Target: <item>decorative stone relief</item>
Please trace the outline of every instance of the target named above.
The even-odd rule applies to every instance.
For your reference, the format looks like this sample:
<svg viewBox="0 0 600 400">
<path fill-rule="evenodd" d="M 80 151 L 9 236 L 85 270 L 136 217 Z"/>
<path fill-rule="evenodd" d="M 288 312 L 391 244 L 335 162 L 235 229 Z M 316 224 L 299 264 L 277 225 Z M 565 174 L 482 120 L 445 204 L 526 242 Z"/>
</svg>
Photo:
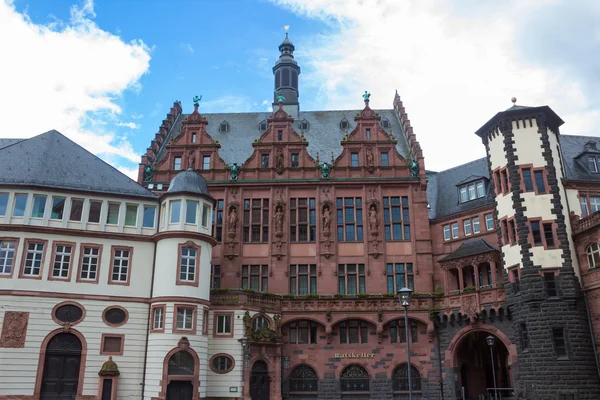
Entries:
<svg viewBox="0 0 600 400">
<path fill-rule="evenodd" d="M 367 147 L 366 152 L 366 159 L 368 171 L 371 173 L 373 173 L 375 169 L 374 163 L 374 159 L 373 148 L 371 147 Z"/>
<path fill-rule="evenodd" d="M 238 209 L 238 203 L 234 203 L 229 206 L 228 210 L 227 221 L 227 236 L 229 240 L 228 245 L 228 252 L 226 256 L 231 259 L 235 256 L 235 248 L 239 218 Z"/>
<path fill-rule="evenodd" d="M 275 255 L 279 261 L 283 255 L 282 250 L 283 246 L 284 230 L 284 217 L 285 203 L 281 200 L 276 200 L 275 203 L 273 219 L 274 223 L 275 249 L 274 255 Z"/>
<path fill-rule="evenodd" d="M 25 343 L 29 314 L 29 312 L 15 312 L 7 311 L 4 316 L 2 331 L 0 338 L 0 347 L 7 348 L 23 348 Z"/>
</svg>

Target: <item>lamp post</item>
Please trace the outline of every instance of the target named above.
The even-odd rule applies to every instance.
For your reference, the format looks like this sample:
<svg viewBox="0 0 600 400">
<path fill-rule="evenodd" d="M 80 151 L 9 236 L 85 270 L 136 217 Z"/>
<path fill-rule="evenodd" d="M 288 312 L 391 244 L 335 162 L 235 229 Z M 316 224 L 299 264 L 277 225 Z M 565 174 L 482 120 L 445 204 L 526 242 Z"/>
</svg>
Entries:
<svg viewBox="0 0 600 400">
<path fill-rule="evenodd" d="M 409 400 L 412 400 L 412 367 L 410 357 L 410 344 L 409 329 L 408 308 L 411 302 L 412 293 L 413 291 L 409 288 L 405 287 L 397 291 L 400 304 L 404 309 L 405 328 L 406 340 L 407 357 L 408 367 L 408 380 L 409 396 Z"/>
<path fill-rule="evenodd" d="M 242 383 L 241 387 L 242 391 L 241 396 L 241 400 L 244 400 L 245 396 L 245 382 L 246 376 L 245 372 L 247 367 L 247 349 L 248 341 L 246 336 L 244 333 L 244 335 L 240 341 L 242 346 L 242 379 Z"/>
<path fill-rule="evenodd" d="M 492 366 L 493 378 L 494 395 L 494 399 L 498 400 L 497 393 L 496 380 L 495 371 L 494 360 L 493 351 L 493 347 L 495 343 L 495 337 L 490 335 L 491 336 L 486 337 L 486 341 L 490 349 L 491 362 Z"/>
</svg>

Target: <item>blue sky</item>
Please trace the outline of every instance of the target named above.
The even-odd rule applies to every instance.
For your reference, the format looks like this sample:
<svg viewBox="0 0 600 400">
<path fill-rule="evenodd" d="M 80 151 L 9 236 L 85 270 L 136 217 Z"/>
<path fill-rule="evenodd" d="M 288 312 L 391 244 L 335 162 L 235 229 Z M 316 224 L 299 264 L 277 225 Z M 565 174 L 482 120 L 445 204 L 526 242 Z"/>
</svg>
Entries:
<svg viewBox="0 0 600 400">
<path fill-rule="evenodd" d="M 6 119 L 0 137 L 29 137 L 55 128 L 134 178 L 139 160 L 174 100 L 182 101 L 184 112 L 191 112 L 193 95 L 203 95 L 200 112 L 231 112 L 266 111 L 272 102 L 273 81 L 271 68 L 279 54 L 277 48 L 285 36 L 284 25 L 289 25 L 290 37 L 296 46 L 296 58 L 303 70 L 300 79 L 300 101 L 302 110 L 329 109 L 354 109 L 362 107 L 361 93 L 369 89 L 373 108 L 390 108 L 396 88 L 401 96 L 424 152 L 428 169 L 441 170 L 484 156 L 484 148 L 473 132 L 498 111 L 509 107 L 512 95 L 523 105 L 550 105 L 567 123 L 561 132 L 569 134 L 597 135 L 600 122 L 600 80 L 596 72 L 600 67 L 600 33 L 596 21 L 600 19 L 600 2 L 589 0 L 478 1 L 412 0 L 238 0 L 151 1 L 133 0 L 0 0 L 0 38 L 18 37 L 18 40 L 0 40 L 0 53 L 13 55 L 0 72 L 0 107 L 13 117 Z"/>
</svg>

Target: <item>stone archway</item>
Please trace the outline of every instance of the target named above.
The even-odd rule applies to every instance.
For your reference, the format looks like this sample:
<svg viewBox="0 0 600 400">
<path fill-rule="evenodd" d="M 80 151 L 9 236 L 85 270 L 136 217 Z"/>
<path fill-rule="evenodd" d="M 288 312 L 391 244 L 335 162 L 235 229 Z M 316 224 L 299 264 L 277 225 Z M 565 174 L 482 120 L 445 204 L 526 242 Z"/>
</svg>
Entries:
<svg viewBox="0 0 600 400">
<path fill-rule="evenodd" d="M 161 389 L 160 398 L 169 400 L 173 399 L 182 400 L 198 400 L 199 396 L 199 359 L 197 353 L 189 347 L 189 342 L 186 337 L 182 337 L 179 342 L 177 347 L 171 350 L 165 357 L 163 365 L 163 378 L 161 384 Z"/>
</svg>

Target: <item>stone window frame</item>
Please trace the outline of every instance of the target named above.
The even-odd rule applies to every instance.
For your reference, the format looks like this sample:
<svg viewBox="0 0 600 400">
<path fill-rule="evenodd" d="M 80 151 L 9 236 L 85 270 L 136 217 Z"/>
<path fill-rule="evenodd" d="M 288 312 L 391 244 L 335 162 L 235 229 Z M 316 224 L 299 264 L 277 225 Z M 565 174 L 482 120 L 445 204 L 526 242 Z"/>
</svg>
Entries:
<svg viewBox="0 0 600 400">
<path fill-rule="evenodd" d="M 383 198 L 381 207 L 384 214 L 383 220 L 384 232 L 384 237 L 387 242 L 409 242 L 412 240 L 411 229 L 411 218 L 410 213 L 411 209 L 409 196 L 403 196 L 384 196 Z M 394 234 L 393 226 L 399 222 L 393 220 L 392 210 L 395 206 L 400 208 L 400 217 L 401 239 L 397 239 Z M 391 200 L 398 197 L 399 203 L 394 205 Z M 385 218 L 386 210 L 390 221 L 386 222 Z M 388 232 L 387 227 L 389 227 L 389 240 L 387 234 Z"/>
<path fill-rule="evenodd" d="M 180 333 L 192 335 L 195 335 L 197 331 L 197 311 L 198 307 L 197 305 L 180 303 L 176 303 L 173 307 L 172 333 Z M 190 329 L 180 328 L 177 327 L 177 318 L 179 309 L 192 309 L 192 326 Z"/>
<path fill-rule="evenodd" d="M 221 270 L 221 265 L 219 264 L 212 264 L 211 262 L 211 289 L 220 289 L 221 287 L 221 279 L 222 275 Z M 215 283 L 218 282 L 218 284 Z"/>
<path fill-rule="evenodd" d="M 385 272 L 386 284 L 387 292 L 395 294 L 401 289 L 397 287 L 397 276 L 404 276 L 404 287 L 408 287 L 414 291 L 414 287 L 415 281 L 414 277 L 416 274 L 416 270 L 415 266 L 413 262 L 389 262 L 385 264 Z M 395 289 L 391 292 L 389 291 L 390 279 L 392 277 L 392 284 Z M 403 272 L 397 271 L 397 266 L 402 265 Z M 412 284 L 410 283 L 412 280 Z"/>
<path fill-rule="evenodd" d="M 287 343 L 295 345 L 311 345 L 318 344 L 319 340 L 319 323 L 315 321 L 307 319 L 297 319 L 290 322 L 286 325 L 285 333 L 287 334 Z M 300 343 L 299 336 L 300 338 L 300 324 L 306 324 L 305 328 L 307 331 L 307 343 Z M 312 339 L 311 331 L 314 327 L 316 330 L 314 341 Z M 292 342 L 292 336 L 295 337 Z M 292 331 L 295 331 L 293 335 L 292 334 Z"/>
<path fill-rule="evenodd" d="M 367 293 L 367 281 L 366 276 L 368 275 L 366 272 L 368 267 L 363 263 L 346 263 L 344 264 L 340 263 L 335 271 L 337 278 L 337 293 L 345 295 L 355 296 L 361 294 Z M 348 293 L 348 275 L 349 277 L 348 268 L 349 265 L 355 265 L 356 267 L 355 272 L 353 273 L 356 277 L 356 289 L 355 293 L 351 294 Z M 343 278 L 344 285 L 344 293 L 341 293 L 340 287 L 340 283 Z M 364 289 L 365 290 L 361 291 L 361 279 L 364 285 Z M 343 266 L 343 274 L 341 274 L 342 270 Z M 361 265 L 362 267 L 362 274 L 361 271 Z"/>
<path fill-rule="evenodd" d="M 151 332 L 157 333 L 161 333 L 165 332 L 166 318 L 166 304 L 153 304 L 151 307 L 151 314 L 149 330 Z M 161 319 L 162 323 L 160 328 L 155 328 L 155 310 L 157 309 L 161 309 L 162 311 L 162 315 Z"/>
<path fill-rule="evenodd" d="M 600 244 L 598 243 L 590 243 L 586 246 L 585 250 L 585 254 L 587 259 L 588 269 L 592 270 L 590 269 L 600 268 Z M 590 262 L 590 259 L 597 260 L 595 259 L 599 260 L 592 266 Z M 595 246 L 595 249 L 592 249 L 592 246 Z"/>
<path fill-rule="evenodd" d="M 555 326 L 551 327 L 551 332 L 553 349 L 558 360 L 559 359 L 569 359 L 569 355 L 570 353 L 569 349 L 568 336 L 568 331 L 565 326 Z M 556 345 L 556 341 L 555 332 L 562 329 L 562 337 L 564 348 L 565 354 L 558 354 Z"/>
<path fill-rule="evenodd" d="M 183 163 L 182 165 L 183 159 L 183 155 L 181 154 L 173 154 L 172 171 L 180 171 L 184 170 L 182 169 Z M 177 164 L 177 160 L 179 164 L 179 168 L 176 168 Z"/>
<path fill-rule="evenodd" d="M 368 344 L 368 340 L 370 335 L 370 328 L 372 328 L 373 323 L 359 318 L 350 318 L 337 322 L 336 325 L 340 345 L 357 345 Z M 358 321 L 357 331 L 358 339 L 358 343 L 350 343 L 350 328 L 349 324 L 354 321 Z M 342 343 L 342 324 L 344 324 L 345 334 L 344 343 Z M 363 329 L 366 330 L 366 335 L 364 335 Z"/>
<path fill-rule="evenodd" d="M 516 285 L 516 292 L 520 291 L 519 290 L 521 277 L 521 271 L 520 264 L 516 264 L 507 268 L 507 273 L 508 281 L 511 283 Z"/>
<path fill-rule="evenodd" d="M 83 305 L 77 302 L 73 301 L 65 301 L 55 304 L 51 312 L 51 317 L 54 322 L 59 325 L 63 326 L 67 324 L 74 326 L 84 321 L 86 317 L 87 310 Z M 56 318 L 56 311 L 61 307 L 67 305 L 72 305 L 77 307 L 82 310 L 82 315 L 80 319 L 76 321 L 72 322 L 65 322 L 61 321 Z"/>
<path fill-rule="evenodd" d="M 123 334 L 103 333 L 101 337 L 100 350 L 99 354 L 102 355 L 117 355 L 122 356 L 124 352 L 124 347 L 125 335 Z M 119 338 L 120 340 L 120 350 L 118 351 L 104 351 L 105 342 L 107 338 Z"/>
<path fill-rule="evenodd" d="M 203 307 L 202 309 L 203 313 L 202 318 L 202 329 L 201 334 L 205 336 L 208 335 L 209 314 L 209 308 L 207 307 Z"/>
<path fill-rule="evenodd" d="M 260 292 L 267 292 L 269 284 L 269 264 L 242 264 L 240 274 L 239 276 L 241 280 L 241 289 L 249 289 Z M 258 276 L 258 290 L 252 288 L 252 277 Z M 252 267 L 256 267 L 258 265 L 259 269 L 258 275 L 252 273 Z M 246 280 L 246 284 L 244 286 L 244 280 Z M 244 274 L 244 270 L 246 270 L 246 274 Z"/>
<path fill-rule="evenodd" d="M 209 367 L 211 371 L 217 374 L 226 374 L 232 371 L 235 367 L 235 360 L 231 355 L 224 353 L 217 353 L 210 358 L 209 363 Z M 215 368 L 214 369 L 213 362 L 217 360 L 216 359 L 222 357 L 224 357 L 228 359 L 231 363 L 231 367 L 225 370 L 219 370 Z"/>
<path fill-rule="evenodd" d="M 288 273 L 289 277 L 288 281 L 289 283 L 289 293 L 295 295 L 299 296 L 303 296 L 317 294 L 318 288 L 318 279 L 317 264 L 290 264 Z M 307 286 L 308 292 L 306 293 L 300 294 L 300 277 L 306 277 L 307 281 Z M 300 266 L 307 266 L 307 273 L 300 273 Z M 294 271 L 292 274 L 292 266 Z M 295 282 L 292 285 L 292 280 Z M 314 286 L 312 285 L 314 280 Z"/>
<path fill-rule="evenodd" d="M 111 248 L 111 257 L 109 266 L 108 277 L 108 284 L 113 285 L 130 286 L 132 272 L 134 248 L 130 246 L 113 245 Z M 116 250 L 128 250 L 129 254 L 127 270 L 127 279 L 124 281 L 117 281 L 112 279 L 114 266 L 115 254 Z"/>
<path fill-rule="evenodd" d="M 129 318 L 129 313 L 127 309 L 119 305 L 112 305 L 105 308 L 102 313 L 102 319 L 104 323 L 108 326 L 113 327 L 119 327 L 124 325 L 128 322 Z M 122 310 L 125 314 L 125 318 L 123 322 L 116 324 L 110 323 L 106 318 L 106 312 L 114 308 Z"/>
<path fill-rule="evenodd" d="M 46 260 L 47 246 L 49 241 L 41 239 L 33 238 L 25 238 L 21 258 L 21 263 L 18 278 L 21 279 L 28 279 L 41 280 L 43 276 L 44 272 L 44 265 Z M 26 260 L 28 252 L 28 248 L 30 243 L 40 243 L 43 245 L 41 262 L 40 263 L 40 269 L 39 274 L 35 275 L 24 274 Z"/>
<path fill-rule="evenodd" d="M 198 287 L 199 285 L 200 260 L 201 252 L 201 247 L 192 241 L 190 240 L 183 243 L 178 243 L 178 253 L 176 275 L 176 286 L 189 286 Z M 195 259 L 194 272 L 194 280 L 181 279 L 181 273 L 182 261 L 183 257 L 182 253 L 184 249 L 192 249 L 196 251 Z M 186 275 L 189 275 L 189 271 L 188 271 Z"/>
<path fill-rule="evenodd" d="M 271 205 L 270 199 L 267 197 L 260 197 L 258 198 L 247 198 L 243 200 L 242 225 L 242 238 L 244 243 L 269 243 L 269 224 Z M 253 226 L 258 226 L 260 230 L 258 240 L 253 240 Z M 252 210 L 260 210 L 260 217 L 259 221 L 256 221 L 252 218 L 253 214 Z M 260 205 L 255 207 L 254 203 L 255 201 L 259 201 Z"/>
<path fill-rule="evenodd" d="M 211 168 L 211 162 L 212 158 L 211 154 L 201 154 L 202 158 L 202 170 L 210 170 Z M 206 162 L 207 161 L 208 158 L 208 167 Z"/>
<path fill-rule="evenodd" d="M 533 247 L 542 247 L 543 245 L 544 250 L 551 250 L 560 249 L 560 243 L 557 236 L 557 223 L 553 220 L 544 220 L 540 217 L 534 217 L 532 218 L 528 218 L 528 226 L 529 230 L 528 235 L 528 240 L 529 244 Z M 540 226 L 540 233 L 541 237 L 542 245 L 535 245 L 534 242 L 531 224 L 533 222 L 538 222 Z M 554 243 L 554 247 L 549 247 L 547 241 L 544 228 L 544 225 L 552 225 L 552 236 Z"/>
<path fill-rule="evenodd" d="M 556 278 L 559 274 L 559 268 L 542 268 L 539 272 L 542 277 L 544 285 L 544 289 L 546 293 L 550 299 L 558 299 L 558 282 Z M 552 282 L 554 286 L 553 290 L 555 294 L 551 296 L 548 293 L 548 278 L 551 274 L 552 278 Z"/>
<path fill-rule="evenodd" d="M 508 169 L 505 165 L 505 167 L 499 167 L 494 170 L 492 174 L 495 185 L 495 192 L 496 196 L 505 195 L 509 194 L 511 190 L 510 186 L 510 182 L 508 173 Z"/>
<path fill-rule="evenodd" d="M 10 273 L 0 273 L 0 278 L 12 278 L 16 269 L 18 269 L 17 262 L 18 251 L 19 251 L 20 238 L 14 237 L 0 237 L 0 243 L 5 242 L 10 242 L 14 243 L 13 257 L 12 262 L 11 269 Z"/>
<path fill-rule="evenodd" d="M 336 197 L 336 236 L 338 242 L 342 242 L 357 243 L 364 242 L 365 238 L 364 226 L 365 218 L 363 200 L 361 196 L 350 196 L 348 197 L 343 196 L 339 197 Z M 347 225 L 354 225 L 354 239 L 348 241 L 346 233 L 347 233 Z M 353 209 L 353 222 L 346 222 L 346 209 L 350 208 Z M 346 199 L 352 199 L 352 205 L 346 205 Z M 343 230 L 342 239 L 340 239 L 340 227 Z M 361 218 L 359 223 L 358 220 L 357 215 L 359 215 L 359 210 Z M 340 224 L 339 215 L 340 211 L 342 216 Z M 360 205 L 356 205 L 358 201 L 360 201 Z M 358 239 L 360 235 L 362 238 Z"/>
<path fill-rule="evenodd" d="M 70 282 L 72 274 L 74 267 L 74 261 L 77 248 L 77 244 L 75 242 L 71 242 L 58 240 L 52 242 L 52 250 L 48 272 L 47 281 L 61 281 Z M 57 246 L 70 246 L 71 250 L 67 267 L 67 277 L 65 278 L 57 276 L 54 276 L 54 266 L 56 262 Z"/>
<path fill-rule="evenodd" d="M 317 216 L 316 197 L 298 197 L 289 199 L 290 223 L 290 242 L 297 243 L 312 243 L 316 242 L 317 230 L 316 225 Z M 306 240 L 300 240 L 300 226 L 306 226 Z M 301 209 L 306 209 L 306 221 L 300 221 L 299 219 Z M 306 200 L 306 205 L 299 206 L 299 200 Z M 314 223 L 311 223 L 311 215 L 314 215 Z M 292 215 L 294 215 L 294 223 L 292 223 Z M 292 228 L 294 228 L 294 233 L 292 233 Z M 310 232 L 315 232 L 312 236 Z M 310 230 L 314 228 L 314 231 Z"/>
<path fill-rule="evenodd" d="M 79 248 L 78 266 L 77 271 L 76 282 L 81 283 L 87 283 L 98 284 L 101 267 L 103 246 L 102 244 L 90 243 L 80 243 Z M 98 249 L 97 263 L 96 270 L 96 275 L 95 279 L 85 279 L 81 277 L 82 275 L 83 259 L 85 255 L 84 250 L 89 248 Z M 89 270 L 88 275 L 89 277 Z"/>
<path fill-rule="evenodd" d="M 386 324 L 388 329 L 390 342 L 392 344 L 399 344 L 406 343 L 406 331 L 405 322 L 403 318 L 398 318 L 391 321 Z M 409 336 L 411 343 L 418 343 L 420 334 L 419 325 L 420 321 L 415 319 L 410 318 L 409 321 Z M 393 331 L 395 331 L 395 335 L 391 335 Z M 393 341 L 393 337 L 395 337 L 397 341 Z"/>
<path fill-rule="evenodd" d="M 232 338 L 234 335 L 235 324 L 234 317 L 235 312 L 215 312 L 213 315 L 213 337 L 224 338 Z M 220 316 L 225 317 L 229 317 L 230 321 L 230 332 L 224 332 L 218 333 L 218 321 Z"/>
<path fill-rule="evenodd" d="M 259 168 L 264 169 L 266 169 L 271 168 L 270 151 L 264 151 L 260 152 L 260 164 Z"/>
<path fill-rule="evenodd" d="M 223 229 L 224 223 L 223 225 L 224 209 L 224 199 L 217 199 L 215 203 L 215 209 L 213 210 L 212 235 L 217 241 L 219 243 L 221 243 L 223 239 Z"/>
</svg>

